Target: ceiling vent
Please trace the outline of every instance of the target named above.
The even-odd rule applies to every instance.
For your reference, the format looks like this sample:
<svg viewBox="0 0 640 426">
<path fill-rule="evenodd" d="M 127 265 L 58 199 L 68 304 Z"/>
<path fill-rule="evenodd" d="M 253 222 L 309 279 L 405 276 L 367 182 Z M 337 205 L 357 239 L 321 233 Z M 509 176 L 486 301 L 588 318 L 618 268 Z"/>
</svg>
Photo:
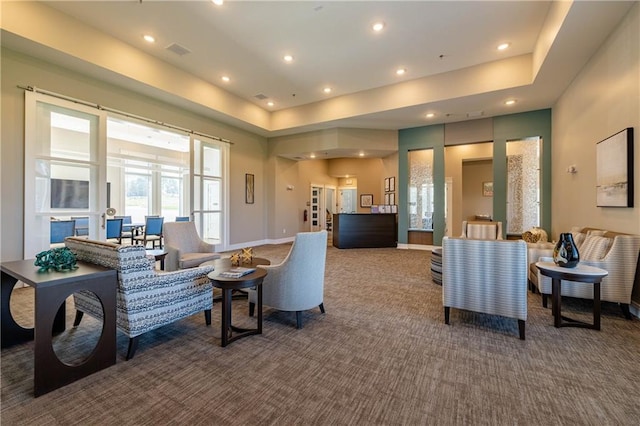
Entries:
<svg viewBox="0 0 640 426">
<path fill-rule="evenodd" d="M 253 96 L 255 97 L 255 98 L 260 100 L 264 100 L 268 98 L 266 95 L 260 93 Z"/>
<path fill-rule="evenodd" d="M 166 50 L 168 50 L 180 56 L 183 56 L 189 53 L 191 53 L 191 51 L 185 47 L 180 45 L 176 43 L 173 43 L 166 47 Z"/>
<path fill-rule="evenodd" d="M 484 115 L 484 111 L 480 110 L 481 111 L 475 111 L 469 112 L 466 114 L 468 118 L 471 118 L 480 117 Z"/>
</svg>

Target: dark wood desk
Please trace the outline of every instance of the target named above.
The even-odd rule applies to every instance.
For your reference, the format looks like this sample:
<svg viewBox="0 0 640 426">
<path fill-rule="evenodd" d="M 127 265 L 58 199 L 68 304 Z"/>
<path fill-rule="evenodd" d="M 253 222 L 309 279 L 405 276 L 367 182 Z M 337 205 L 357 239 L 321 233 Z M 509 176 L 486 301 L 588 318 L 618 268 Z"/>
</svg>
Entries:
<svg viewBox="0 0 640 426">
<path fill-rule="evenodd" d="M 365 248 L 388 247 L 397 247 L 397 227 L 396 214 L 364 214 L 355 213 L 351 214 L 333 214 L 333 246 L 339 248 Z"/>
<path fill-rule="evenodd" d="M 248 336 L 262 334 L 263 309 L 262 308 L 262 282 L 267 273 L 265 269 L 257 268 L 254 272 L 238 278 L 230 278 L 218 276 L 219 274 L 231 268 L 229 259 L 219 259 L 209 262 L 213 262 L 217 269 L 208 274 L 214 287 L 221 289 L 223 293 L 222 298 L 221 346 L 226 347 L 229 343 Z M 255 287 L 257 291 L 257 325 L 255 329 L 248 329 L 236 327 L 232 325 L 231 317 L 232 307 L 232 291 L 239 290 Z M 258 265 L 267 265 L 271 263 L 266 259 L 258 258 L 254 258 L 252 264 L 242 264 L 241 267 L 255 267 Z M 239 333 L 233 336 L 233 332 Z"/>
<path fill-rule="evenodd" d="M 29 340 L 35 340 L 34 361 L 34 395 L 37 397 L 116 363 L 116 301 L 117 271 L 88 263 L 78 262 L 79 269 L 67 272 L 38 272 L 33 259 L 1 263 L 1 346 L 6 347 Z M 76 365 L 62 363 L 55 353 L 52 342 L 52 331 L 63 331 L 65 326 L 65 300 L 76 291 L 89 290 L 96 294 L 104 308 L 104 320 L 101 335 L 93 352 L 83 363 Z M 10 299 L 13 288 L 18 280 L 22 281 L 35 289 L 35 308 L 34 329 L 26 329 L 17 324 L 11 314 Z"/>
<path fill-rule="evenodd" d="M 536 265 L 542 275 L 549 276 L 552 280 L 552 311 L 554 318 L 554 325 L 556 328 L 563 327 L 579 327 L 600 330 L 601 326 L 600 316 L 601 312 L 600 293 L 600 286 L 602 279 L 608 275 L 607 271 L 603 269 L 587 265 L 579 264 L 574 268 L 561 267 L 552 262 L 537 262 Z M 569 318 L 561 315 L 561 280 L 565 280 L 584 283 L 592 283 L 594 287 L 593 302 L 593 324 L 584 323 L 584 322 Z"/>
</svg>

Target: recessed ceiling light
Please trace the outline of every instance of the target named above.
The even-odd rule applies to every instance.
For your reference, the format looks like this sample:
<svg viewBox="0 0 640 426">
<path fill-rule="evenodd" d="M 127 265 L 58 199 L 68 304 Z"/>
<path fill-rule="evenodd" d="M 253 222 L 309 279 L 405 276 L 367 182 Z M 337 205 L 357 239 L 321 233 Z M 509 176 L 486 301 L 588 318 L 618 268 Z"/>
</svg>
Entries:
<svg viewBox="0 0 640 426">
<path fill-rule="evenodd" d="M 155 38 L 151 35 L 146 34 L 144 35 L 143 36 L 144 40 L 150 43 L 151 43 L 155 42 Z"/>
<path fill-rule="evenodd" d="M 292 62 L 293 60 L 294 59 L 292 55 L 285 55 L 283 58 L 285 62 Z"/>
<path fill-rule="evenodd" d="M 403 68 L 400 68 L 396 70 L 396 74 L 399 75 L 403 75 L 405 74 L 407 70 Z"/>
<path fill-rule="evenodd" d="M 224 1 L 225 0 L 212 0 L 212 1 L 215 5 L 219 6 L 223 5 Z"/>
<path fill-rule="evenodd" d="M 229 77 L 225 75 L 226 76 L 222 76 L 221 79 L 225 82 L 230 82 L 230 77 Z"/>
<path fill-rule="evenodd" d="M 433 113 L 427 113 L 426 116 L 426 118 L 432 118 L 436 115 Z"/>
<path fill-rule="evenodd" d="M 383 22 L 377 22 L 372 25 L 372 29 L 376 32 L 378 32 L 385 28 L 385 23 Z"/>
<path fill-rule="evenodd" d="M 270 101 L 268 103 L 267 101 L 267 105 L 270 107 L 273 107 L 275 105 L 274 102 Z"/>
<path fill-rule="evenodd" d="M 324 89 L 323 87 L 323 92 L 328 94 L 329 93 L 333 92 L 332 91 L 331 87 L 325 87 Z"/>
<path fill-rule="evenodd" d="M 516 100 L 511 99 L 506 101 L 505 100 L 505 105 L 512 105 L 516 103 Z"/>
<path fill-rule="evenodd" d="M 313 152 L 311 155 L 310 153 L 310 158 L 313 158 L 311 159 L 316 158 L 316 156 Z"/>
<path fill-rule="evenodd" d="M 503 43 L 499 45 L 498 45 L 497 49 L 499 50 L 503 50 L 507 49 L 510 45 L 510 43 Z"/>
<path fill-rule="evenodd" d="M 366 155 L 362 152 L 360 152 L 359 155 L 361 157 L 365 156 Z"/>
</svg>

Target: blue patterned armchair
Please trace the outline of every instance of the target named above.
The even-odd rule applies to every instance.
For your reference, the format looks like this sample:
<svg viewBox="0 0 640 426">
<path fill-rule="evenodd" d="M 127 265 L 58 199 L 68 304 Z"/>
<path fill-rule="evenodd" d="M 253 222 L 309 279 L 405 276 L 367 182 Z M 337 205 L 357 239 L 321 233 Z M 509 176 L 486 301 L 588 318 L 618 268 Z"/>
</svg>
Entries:
<svg viewBox="0 0 640 426">
<path fill-rule="evenodd" d="M 139 335 L 200 312 L 204 311 L 206 324 L 210 326 L 213 295 L 212 285 L 206 274 L 213 270 L 213 266 L 207 266 L 172 272 L 159 272 L 155 270 L 155 259 L 146 257 L 144 246 L 122 246 L 111 243 L 70 237 L 65 240 L 65 245 L 76 254 L 78 260 L 118 270 L 118 282 L 116 306 L 117 310 L 117 328 L 130 338 L 126 359 L 132 359 L 137 348 Z M 81 291 L 74 293 L 74 301 L 77 312 L 74 327 L 79 324 L 84 313 L 102 319 L 102 303 L 90 292 Z"/>
</svg>

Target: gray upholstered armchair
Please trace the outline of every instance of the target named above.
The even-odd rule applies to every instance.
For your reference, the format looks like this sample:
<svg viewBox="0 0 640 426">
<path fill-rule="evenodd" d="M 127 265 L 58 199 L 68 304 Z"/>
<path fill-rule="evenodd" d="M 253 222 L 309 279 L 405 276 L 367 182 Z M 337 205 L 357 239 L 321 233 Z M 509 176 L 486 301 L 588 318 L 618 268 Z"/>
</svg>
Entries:
<svg viewBox="0 0 640 426">
<path fill-rule="evenodd" d="M 263 304 L 281 311 L 296 311 L 296 325 L 298 329 L 302 328 L 301 312 L 319 306 L 321 313 L 325 312 L 323 302 L 324 279 L 327 244 L 327 230 L 316 232 L 308 232 L 298 233 L 287 257 L 278 265 L 261 265 L 257 267 L 266 269 L 268 273 L 263 282 Z M 257 300 L 255 290 L 249 290 L 250 315 L 253 315 L 254 306 Z"/>
<path fill-rule="evenodd" d="M 444 237 L 443 242 L 443 300 L 445 323 L 449 324 L 450 308 L 454 308 L 518 319 L 520 339 L 525 340 L 525 322 L 527 318 L 527 244 L 522 240 L 482 240 Z"/>
<path fill-rule="evenodd" d="M 215 252 L 215 246 L 204 241 L 198 235 L 194 222 L 169 222 L 165 223 L 163 233 L 165 245 L 164 249 L 168 252 L 165 261 L 165 270 L 168 271 L 191 268 L 199 265 L 204 262 L 220 258 L 219 254 Z"/>
<path fill-rule="evenodd" d="M 478 221 L 463 221 L 461 238 L 502 240 L 502 222 Z"/>
</svg>

